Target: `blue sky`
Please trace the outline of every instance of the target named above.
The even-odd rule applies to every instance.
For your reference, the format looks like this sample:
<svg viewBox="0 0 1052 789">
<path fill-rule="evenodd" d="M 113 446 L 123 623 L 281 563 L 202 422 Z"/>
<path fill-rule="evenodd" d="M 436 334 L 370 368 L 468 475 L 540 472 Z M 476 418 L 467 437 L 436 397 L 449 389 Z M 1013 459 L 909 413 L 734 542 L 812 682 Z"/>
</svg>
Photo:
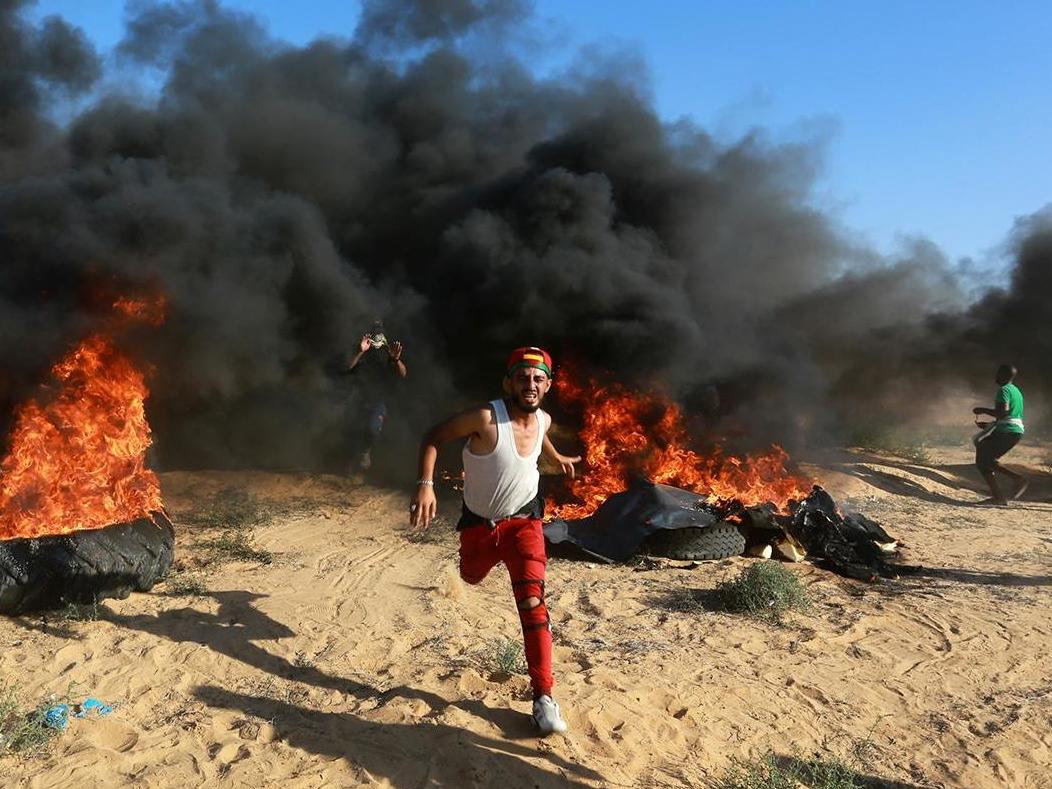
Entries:
<svg viewBox="0 0 1052 789">
<path fill-rule="evenodd" d="M 903 236 L 923 235 L 933 240 L 953 259 L 965 256 L 991 262 L 1015 218 L 1036 211 L 1052 199 L 1052 3 L 1022 0 L 1007 3 L 930 0 L 787 0 L 778 3 L 753 0 L 536 0 L 541 30 L 559 44 L 537 63 L 548 68 L 574 44 L 633 49 L 647 62 L 653 95 L 660 114 L 669 121 L 686 116 L 727 140 L 759 126 L 775 140 L 828 135 L 826 166 L 815 200 L 862 238 L 885 252 L 894 252 Z M 299 44 L 321 35 L 351 35 L 359 4 L 340 0 L 230 0 L 226 5 L 252 11 L 264 20 L 274 36 Z M 120 40 L 124 0 L 39 0 L 33 15 L 60 14 L 79 26 L 104 50 Z"/>
</svg>

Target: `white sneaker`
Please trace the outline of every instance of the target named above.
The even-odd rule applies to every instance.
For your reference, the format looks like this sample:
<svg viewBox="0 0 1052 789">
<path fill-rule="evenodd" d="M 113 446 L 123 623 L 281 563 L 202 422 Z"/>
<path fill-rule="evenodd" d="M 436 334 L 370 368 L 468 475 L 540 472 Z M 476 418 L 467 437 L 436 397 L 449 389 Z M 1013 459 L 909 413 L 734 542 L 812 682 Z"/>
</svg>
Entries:
<svg viewBox="0 0 1052 789">
<path fill-rule="evenodd" d="M 567 731 L 567 725 L 561 716 L 559 706 L 550 696 L 543 695 L 533 701 L 533 711 L 532 716 L 534 721 L 542 733 L 563 733 Z"/>
</svg>

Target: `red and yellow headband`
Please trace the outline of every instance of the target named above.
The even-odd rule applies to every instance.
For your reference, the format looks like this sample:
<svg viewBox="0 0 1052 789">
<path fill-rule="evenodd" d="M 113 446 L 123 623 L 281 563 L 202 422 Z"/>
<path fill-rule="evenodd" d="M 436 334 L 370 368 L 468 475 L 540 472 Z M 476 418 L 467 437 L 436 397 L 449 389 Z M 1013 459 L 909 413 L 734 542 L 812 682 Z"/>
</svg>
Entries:
<svg viewBox="0 0 1052 789">
<path fill-rule="evenodd" d="M 545 351 L 536 347 L 521 347 L 514 350 L 507 359 L 506 369 L 509 376 L 517 369 L 524 367 L 532 367 L 543 370 L 551 378 L 553 363 L 550 355 Z"/>
</svg>

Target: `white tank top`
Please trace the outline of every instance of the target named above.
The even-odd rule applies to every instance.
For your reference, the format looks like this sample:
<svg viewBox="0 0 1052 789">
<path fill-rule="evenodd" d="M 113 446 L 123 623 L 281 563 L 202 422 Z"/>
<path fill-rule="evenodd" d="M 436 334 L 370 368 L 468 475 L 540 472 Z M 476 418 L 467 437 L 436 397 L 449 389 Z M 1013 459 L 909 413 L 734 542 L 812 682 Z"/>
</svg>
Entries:
<svg viewBox="0 0 1052 789">
<path fill-rule="evenodd" d="M 518 513 L 537 496 L 539 481 L 538 459 L 541 453 L 547 422 L 540 408 L 535 413 L 538 428 L 536 444 L 527 456 L 518 453 L 509 414 L 502 399 L 490 402 L 496 417 L 497 439 L 495 448 L 486 455 L 478 455 L 470 450 L 470 440 L 463 448 L 464 486 L 463 493 L 464 503 L 471 512 L 490 520 L 499 520 Z"/>
</svg>

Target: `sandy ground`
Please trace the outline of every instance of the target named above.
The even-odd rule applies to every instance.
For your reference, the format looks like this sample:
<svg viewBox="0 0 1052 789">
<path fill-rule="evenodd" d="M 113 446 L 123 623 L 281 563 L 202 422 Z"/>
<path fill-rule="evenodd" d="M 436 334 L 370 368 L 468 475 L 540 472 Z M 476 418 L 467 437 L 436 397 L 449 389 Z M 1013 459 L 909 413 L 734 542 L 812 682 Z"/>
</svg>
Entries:
<svg viewBox="0 0 1052 789">
<path fill-rule="evenodd" d="M 1013 454 L 1036 478 L 1026 498 L 1007 510 L 967 506 L 981 497 L 964 448 L 937 452 L 929 465 L 846 452 L 822 458 L 807 469 L 844 503 L 883 522 L 906 546 L 902 562 L 924 567 L 919 573 L 871 586 L 843 579 L 807 564 L 793 566 L 816 600 L 813 610 L 774 627 L 709 609 L 680 610 L 685 590 L 710 590 L 755 560 L 738 558 L 682 570 L 684 563 L 664 561 L 635 568 L 553 560 L 548 570 L 559 699 L 572 729 L 568 736 L 539 739 L 531 731 L 526 677 L 495 672 L 494 646 L 519 635 L 507 581 L 500 568 L 479 587 L 464 587 L 454 575 L 456 544 L 448 521 L 420 541 L 407 538 L 404 494 L 327 477 L 246 473 L 171 473 L 163 478 L 167 503 L 179 527 L 179 557 L 173 582 L 100 607 L 96 621 L 71 621 L 55 615 L 0 620 L 0 670 L 31 700 L 74 687 L 74 700 L 90 694 L 119 705 L 109 717 L 74 722 L 49 755 L 28 761 L 4 760 L 7 786 L 381 786 L 404 787 L 704 786 L 736 757 L 845 755 L 863 741 L 867 773 L 894 787 L 1052 787 L 1052 626 L 1048 615 L 1052 585 L 1052 485 L 1047 448 L 1028 447 Z M 207 511 L 248 492 L 260 509 L 250 539 L 275 555 L 272 563 L 212 561 L 200 542 L 217 536 L 219 521 Z M 204 586 L 202 596 L 173 595 L 173 583 L 190 579 Z"/>
</svg>

